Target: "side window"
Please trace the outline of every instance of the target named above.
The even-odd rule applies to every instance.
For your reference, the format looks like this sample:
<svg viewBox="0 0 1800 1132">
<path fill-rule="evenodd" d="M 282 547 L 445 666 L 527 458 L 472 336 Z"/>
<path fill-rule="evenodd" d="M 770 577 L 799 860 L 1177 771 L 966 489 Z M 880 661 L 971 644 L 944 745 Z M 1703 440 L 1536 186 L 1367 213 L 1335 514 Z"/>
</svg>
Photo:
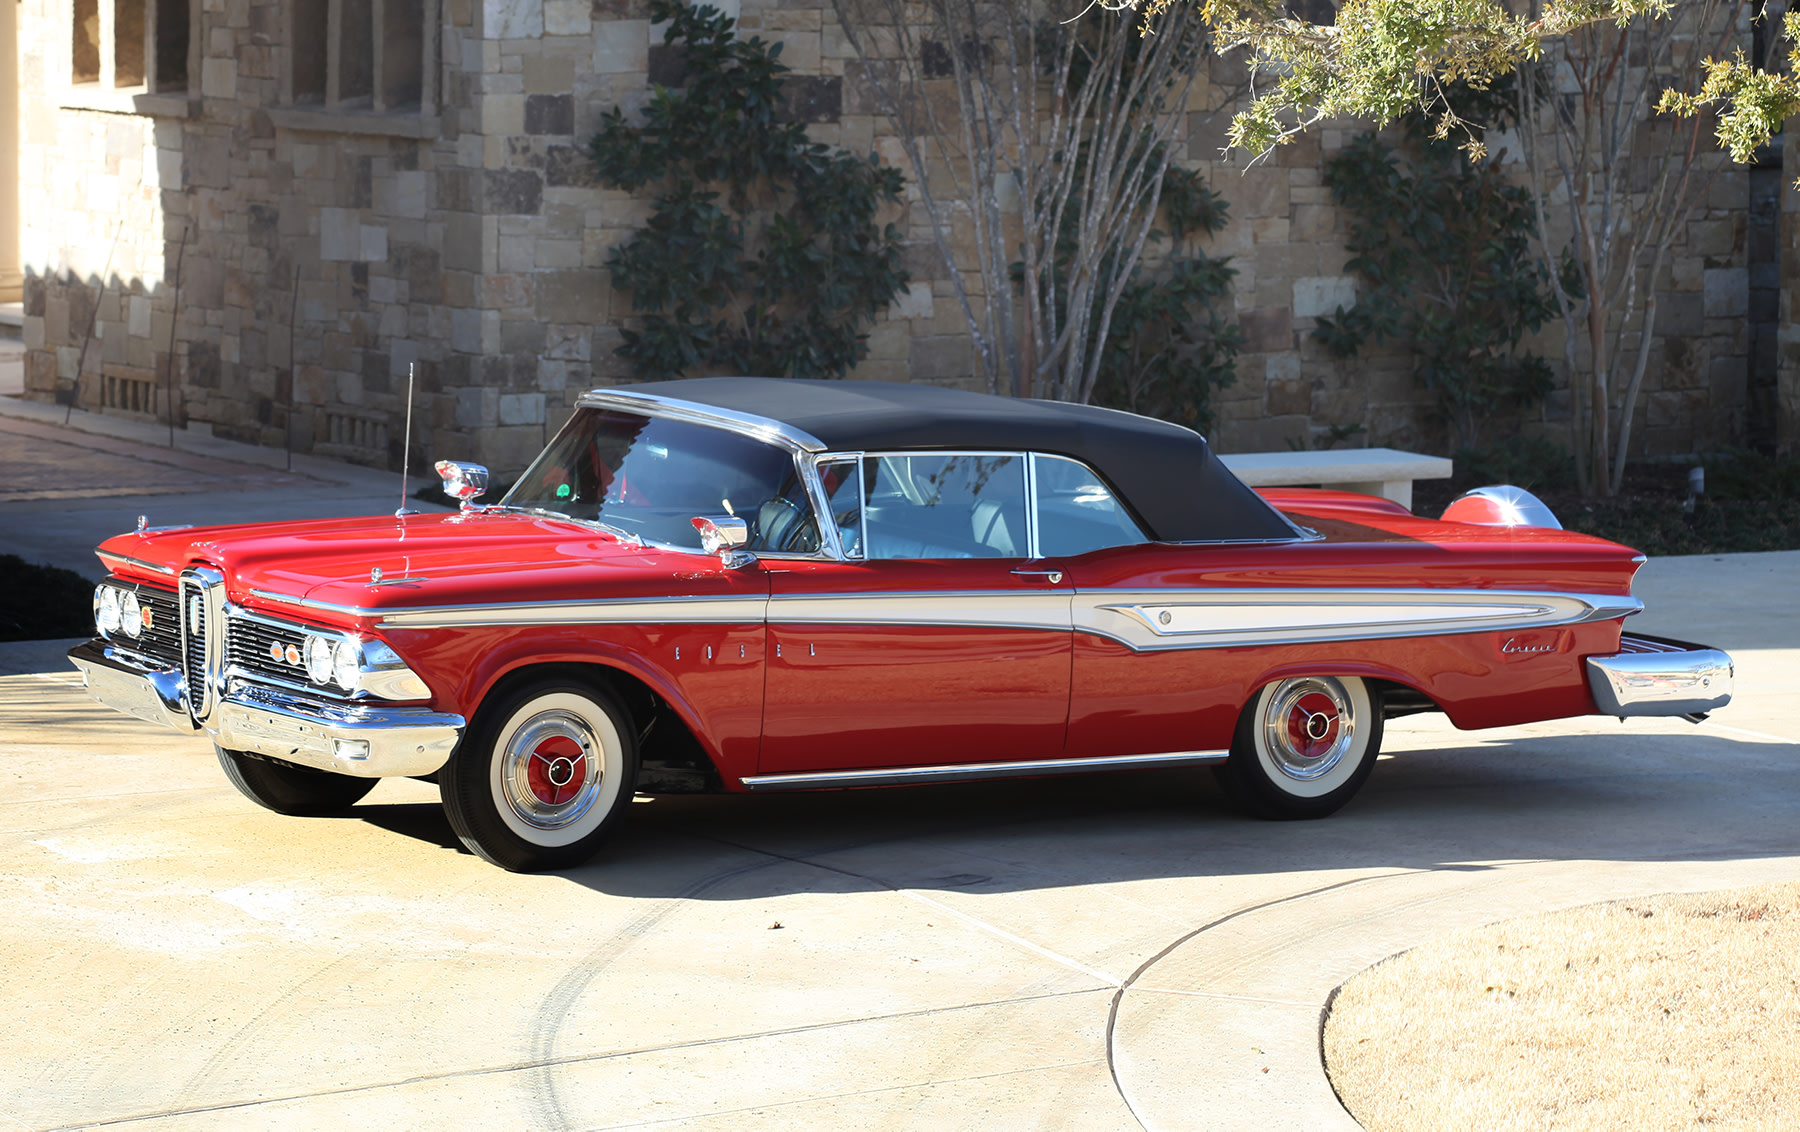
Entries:
<svg viewBox="0 0 1800 1132">
<path fill-rule="evenodd" d="M 1099 549 L 1148 541 L 1130 515 L 1093 471 L 1079 461 L 1057 456 L 1033 455 L 1038 551 L 1044 557 L 1072 556 Z"/>
<path fill-rule="evenodd" d="M 863 558 L 861 479 L 859 472 L 860 461 L 854 458 L 821 461 L 819 468 L 821 482 L 827 498 L 830 515 L 837 528 L 841 545 L 846 556 L 850 558 Z"/>
<path fill-rule="evenodd" d="M 862 534 L 864 555 L 869 559 L 1022 558 L 1028 556 L 1024 457 L 1004 454 L 916 454 L 865 457 L 862 464 Z M 840 510 L 834 498 L 833 512 Z"/>
<path fill-rule="evenodd" d="M 790 473 L 774 494 L 755 506 L 754 513 L 742 516 L 749 520 L 750 536 L 747 549 L 757 552 L 812 554 L 820 549 L 819 529 L 804 481 L 797 473 Z"/>
</svg>

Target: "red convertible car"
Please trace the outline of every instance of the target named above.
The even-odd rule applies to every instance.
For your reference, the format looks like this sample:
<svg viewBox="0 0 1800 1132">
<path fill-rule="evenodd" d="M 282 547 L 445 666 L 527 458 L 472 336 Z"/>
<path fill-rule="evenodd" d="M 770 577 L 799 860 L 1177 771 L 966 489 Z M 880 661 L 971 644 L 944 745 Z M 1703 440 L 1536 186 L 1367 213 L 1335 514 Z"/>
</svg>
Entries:
<svg viewBox="0 0 1800 1132">
<path fill-rule="evenodd" d="M 1388 716 L 1439 710 L 1464 729 L 1591 714 L 1697 716 L 1730 700 L 1731 658 L 1713 649 L 1621 634 L 1641 554 L 1560 528 L 1540 502 L 1514 488 L 1482 489 L 1430 520 L 1381 499 L 1320 490 L 1250 491 L 1188 429 L 1115 411 L 909 385 L 718 378 L 595 390 L 500 504 L 477 506 L 487 473 L 475 465 L 438 465 L 462 512 L 137 532 L 107 540 L 96 552 L 112 573 L 95 593 L 97 637 L 69 654 L 97 700 L 134 715 L 212 737 L 227 776 L 251 799 L 283 814 L 321 813 L 352 805 L 383 775 L 434 778 L 455 831 L 472 852 L 511 870 L 557 868 L 585 860 L 618 822 L 634 792 L 767 791 L 874 786 L 1169 766 L 1211 767 L 1244 809 L 1271 818 L 1321 817 L 1343 805 L 1369 776 Z"/>
</svg>

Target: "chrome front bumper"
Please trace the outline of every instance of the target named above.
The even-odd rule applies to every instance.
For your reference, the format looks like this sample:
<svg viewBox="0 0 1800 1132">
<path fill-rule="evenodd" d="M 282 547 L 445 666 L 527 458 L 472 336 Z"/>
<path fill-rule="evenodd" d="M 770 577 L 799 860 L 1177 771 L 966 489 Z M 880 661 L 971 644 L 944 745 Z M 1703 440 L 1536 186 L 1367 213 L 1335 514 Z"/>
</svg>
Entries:
<svg viewBox="0 0 1800 1132">
<path fill-rule="evenodd" d="M 185 682 L 180 671 L 101 639 L 96 639 L 73 648 L 67 656 L 82 674 L 83 682 L 92 697 L 102 704 L 138 718 L 186 732 L 199 730 L 185 707 Z"/>
<path fill-rule="evenodd" d="M 203 727 L 220 746 L 229 750 L 250 752 L 321 770 L 359 777 L 423 776 L 439 770 L 455 748 L 467 723 L 462 716 L 420 708 L 362 704 L 342 705 L 289 695 L 240 682 L 215 704 Z M 98 702 L 130 715 L 190 733 L 202 729 L 187 713 L 185 680 L 178 669 L 169 668 L 103 640 L 93 640 L 70 651 L 69 658 L 81 672 L 88 691 Z"/>
<path fill-rule="evenodd" d="M 1615 655 L 1588 657 L 1586 662 L 1590 688 L 1600 714 L 1616 716 L 1700 716 L 1726 706 L 1731 700 L 1734 666 L 1730 656 L 1723 651 L 1682 642 L 1627 634 L 1621 638 L 1621 651 Z"/>
</svg>

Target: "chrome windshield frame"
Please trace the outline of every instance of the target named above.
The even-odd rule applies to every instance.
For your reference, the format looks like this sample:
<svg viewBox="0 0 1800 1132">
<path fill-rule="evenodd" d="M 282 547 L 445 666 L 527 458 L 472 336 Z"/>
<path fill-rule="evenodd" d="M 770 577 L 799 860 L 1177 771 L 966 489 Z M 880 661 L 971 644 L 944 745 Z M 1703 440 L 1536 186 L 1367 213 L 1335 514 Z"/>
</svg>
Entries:
<svg viewBox="0 0 1800 1132">
<path fill-rule="evenodd" d="M 620 388 L 590 390 L 578 399 L 577 408 L 617 409 L 641 413 L 648 416 L 675 419 L 727 429 L 762 441 L 776 443 L 797 453 L 817 453 L 825 451 L 827 445 L 809 433 L 774 419 L 696 403 L 624 387 Z"/>
<path fill-rule="evenodd" d="M 753 551 L 756 557 L 774 560 L 845 560 L 834 526 L 828 522 L 829 511 L 815 457 L 827 447 L 812 435 L 776 420 L 626 388 L 597 388 L 580 395 L 575 408 L 617 411 L 725 430 L 787 451 L 804 490 L 822 538 L 818 552 Z M 639 545 L 665 551 L 705 555 L 705 550 L 666 543 L 635 534 L 630 535 Z M 529 509 L 535 514 L 617 534 L 609 526 L 542 509 Z M 557 435 L 570 426 L 567 421 Z"/>
</svg>

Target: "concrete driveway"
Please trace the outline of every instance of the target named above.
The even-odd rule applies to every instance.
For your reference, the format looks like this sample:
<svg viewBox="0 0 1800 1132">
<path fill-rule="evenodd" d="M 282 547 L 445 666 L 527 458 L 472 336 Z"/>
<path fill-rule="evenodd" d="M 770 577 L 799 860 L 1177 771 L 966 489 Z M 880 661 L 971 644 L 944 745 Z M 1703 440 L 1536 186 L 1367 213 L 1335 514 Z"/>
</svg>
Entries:
<svg viewBox="0 0 1800 1132">
<path fill-rule="evenodd" d="M 1653 610 L 1636 626 L 1735 649 L 1739 700 L 1706 725 L 1594 719 L 1464 734 L 1429 716 L 1395 722 L 1378 771 L 1358 800 L 1330 821 L 1275 826 L 1235 817 L 1203 774 L 1167 773 L 812 796 L 643 799 L 610 853 L 564 876 L 510 876 L 459 851 L 428 784 L 386 781 L 348 818 L 289 819 L 258 810 L 228 787 L 208 746 L 92 706 L 69 673 L 0 677 L 0 956 L 0 1128 L 596 1128 L 1306 1128 L 1350 1127 L 1318 1063 L 1319 1012 L 1334 986 L 1370 963 L 1446 931 L 1539 910 L 1651 892 L 1800 878 L 1800 639 L 1800 553 L 1653 561 L 1638 588 Z"/>
</svg>

